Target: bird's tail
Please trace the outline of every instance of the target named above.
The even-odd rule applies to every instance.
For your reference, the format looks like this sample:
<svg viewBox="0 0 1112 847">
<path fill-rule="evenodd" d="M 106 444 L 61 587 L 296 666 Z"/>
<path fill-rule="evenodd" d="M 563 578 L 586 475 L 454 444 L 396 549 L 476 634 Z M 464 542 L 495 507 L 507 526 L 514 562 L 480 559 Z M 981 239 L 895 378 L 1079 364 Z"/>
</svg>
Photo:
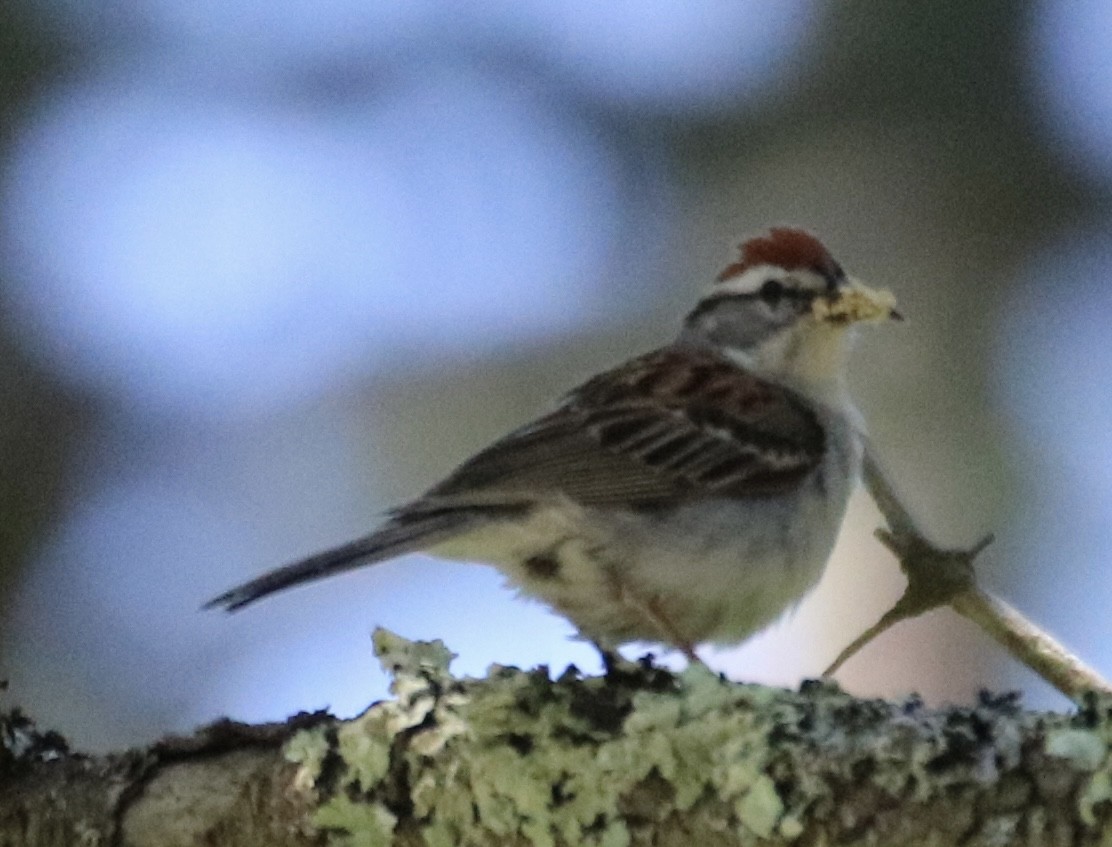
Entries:
<svg viewBox="0 0 1112 847">
<path fill-rule="evenodd" d="M 369 535 L 273 570 L 229 590 L 204 604 L 203 609 L 221 608 L 227 611 L 233 611 L 281 590 L 358 567 L 372 564 L 401 555 L 430 547 L 475 525 L 478 517 L 473 509 L 450 509 L 425 512 L 413 515 L 397 514 L 382 527 Z"/>
</svg>

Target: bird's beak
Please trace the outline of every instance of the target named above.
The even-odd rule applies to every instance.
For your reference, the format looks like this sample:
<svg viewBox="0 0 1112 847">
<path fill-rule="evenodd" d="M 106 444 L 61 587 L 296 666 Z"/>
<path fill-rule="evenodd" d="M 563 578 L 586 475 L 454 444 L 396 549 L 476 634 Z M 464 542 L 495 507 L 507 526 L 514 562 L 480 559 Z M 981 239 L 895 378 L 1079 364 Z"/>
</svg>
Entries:
<svg viewBox="0 0 1112 847">
<path fill-rule="evenodd" d="M 844 325 L 857 322 L 878 322 L 888 320 L 904 320 L 903 315 L 897 310 L 894 296 L 887 290 L 870 288 L 858 280 L 851 278 L 828 295 L 816 297 L 812 304 L 812 313 L 818 321 Z"/>
</svg>

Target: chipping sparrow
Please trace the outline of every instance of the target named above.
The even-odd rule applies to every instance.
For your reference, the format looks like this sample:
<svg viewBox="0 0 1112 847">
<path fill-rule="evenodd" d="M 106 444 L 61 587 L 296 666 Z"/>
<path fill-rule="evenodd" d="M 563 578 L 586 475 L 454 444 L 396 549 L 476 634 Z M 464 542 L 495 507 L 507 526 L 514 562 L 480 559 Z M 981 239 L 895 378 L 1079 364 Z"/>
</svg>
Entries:
<svg viewBox="0 0 1112 847">
<path fill-rule="evenodd" d="M 492 563 L 513 586 L 565 616 L 609 658 L 617 646 L 630 641 L 657 642 L 692 657 L 700 642 L 735 643 L 770 623 L 817 583 L 833 546 L 861 460 L 858 416 L 846 393 L 845 366 L 854 323 L 898 318 L 892 297 L 849 279 L 821 242 L 803 230 L 774 227 L 766 237 L 750 239 L 686 318 L 676 341 L 594 377 L 569 394 L 556 409 L 479 452 L 419 498 L 390 512 L 384 524 L 363 538 L 264 574 L 211 600 L 207 607 L 239 608 L 277 590 L 421 549 L 439 557 Z"/>
</svg>

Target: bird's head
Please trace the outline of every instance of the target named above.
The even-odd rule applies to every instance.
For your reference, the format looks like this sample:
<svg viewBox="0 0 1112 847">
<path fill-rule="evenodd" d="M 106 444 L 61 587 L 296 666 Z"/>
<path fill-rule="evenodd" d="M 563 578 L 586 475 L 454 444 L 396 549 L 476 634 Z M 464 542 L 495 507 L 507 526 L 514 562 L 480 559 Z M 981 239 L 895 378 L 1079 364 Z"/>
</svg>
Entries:
<svg viewBox="0 0 1112 847">
<path fill-rule="evenodd" d="M 822 393 L 841 383 L 853 328 L 859 323 L 902 319 L 889 292 L 870 289 L 847 275 L 820 241 L 806 231 L 792 228 L 772 228 L 768 235 L 748 240 L 741 247 L 741 257 L 722 271 L 715 283 L 685 319 L 680 341 L 705 348 L 709 347 L 755 373 L 813 393 Z"/>
</svg>

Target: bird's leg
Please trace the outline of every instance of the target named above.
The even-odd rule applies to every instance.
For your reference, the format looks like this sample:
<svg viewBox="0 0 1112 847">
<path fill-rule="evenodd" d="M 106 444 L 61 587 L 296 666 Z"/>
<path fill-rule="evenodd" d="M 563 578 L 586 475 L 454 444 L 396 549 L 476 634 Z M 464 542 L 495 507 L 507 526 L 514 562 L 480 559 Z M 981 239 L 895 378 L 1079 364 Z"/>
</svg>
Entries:
<svg viewBox="0 0 1112 847">
<path fill-rule="evenodd" d="M 651 620 L 664 632 L 668 635 L 669 643 L 681 652 L 689 662 L 693 664 L 704 665 L 703 660 L 694 652 L 694 645 L 682 636 L 659 607 L 658 599 L 654 597 L 646 604 L 645 609 Z"/>
<path fill-rule="evenodd" d="M 604 671 L 607 676 L 611 676 L 624 666 L 629 664 L 617 650 L 606 647 L 597 641 L 591 640 L 590 642 L 600 654 L 601 659 Z"/>
<path fill-rule="evenodd" d="M 678 650 L 693 664 L 705 664 L 695 652 L 693 644 L 683 637 L 671 622 L 661 608 L 657 597 L 644 601 L 624 588 L 624 586 L 619 586 L 619 598 L 622 603 L 636 612 L 651 623 L 661 635 L 664 643 Z"/>
</svg>

